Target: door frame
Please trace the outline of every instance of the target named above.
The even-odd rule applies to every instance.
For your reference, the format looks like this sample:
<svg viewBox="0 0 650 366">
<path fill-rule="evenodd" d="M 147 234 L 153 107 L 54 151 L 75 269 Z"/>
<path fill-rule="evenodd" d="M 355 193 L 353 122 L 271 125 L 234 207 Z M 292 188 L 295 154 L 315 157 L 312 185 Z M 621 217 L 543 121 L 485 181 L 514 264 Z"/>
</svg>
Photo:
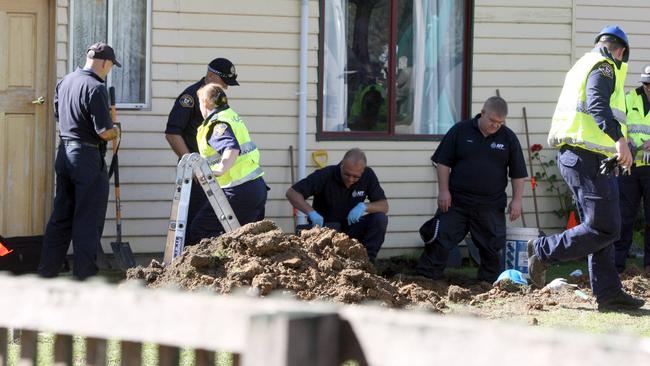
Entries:
<svg viewBox="0 0 650 366">
<path fill-rule="evenodd" d="M 45 206 L 45 226 L 49 220 L 53 205 L 55 180 L 54 165 L 56 150 L 56 121 L 52 112 L 54 91 L 57 79 L 56 69 L 57 71 L 57 39 L 56 35 L 57 23 L 57 14 L 59 10 L 57 6 L 57 0 L 47 0 L 48 14 L 49 43 L 47 56 L 48 60 L 47 80 L 48 96 L 49 101 L 48 105 L 50 109 L 45 115 L 45 120 L 47 128 L 46 133 L 46 167 L 45 185 L 46 189 L 45 195 L 46 199 Z M 43 232 L 46 230 L 44 226 Z"/>
</svg>

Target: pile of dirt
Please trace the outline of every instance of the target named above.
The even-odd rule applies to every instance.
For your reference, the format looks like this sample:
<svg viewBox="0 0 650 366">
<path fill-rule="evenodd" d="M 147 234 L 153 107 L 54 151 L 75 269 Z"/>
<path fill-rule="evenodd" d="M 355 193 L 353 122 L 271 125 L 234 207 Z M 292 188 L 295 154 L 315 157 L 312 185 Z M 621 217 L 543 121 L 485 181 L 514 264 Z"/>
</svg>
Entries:
<svg viewBox="0 0 650 366">
<path fill-rule="evenodd" d="M 127 271 L 127 279 L 144 280 L 149 288 L 178 287 L 188 290 L 207 289 L 216 293 L 225 294 L 241 288 L 256 296 L 265 296 L 275 291 L 289 293 L 302 300 L 324 300 L 345 303 L 357 303 L 374 302 L 391 308 L 421 309 L 434 312 L 462 312 L 489 318 L 500 318 L 524 316 L 557 309 L 595 310 L 596 305 L 590 290 L 587 274 L 576 278 L 566 277 L 583 292 L 576 294 L 574 286 L 558 291 L 537 290 L 505 281 L 496 285 L 461 276 L 452 276 L 436 281 L 415 275 L 416 261 L 412 259 L 380 260 L 377 267 L 369 262 L 365 248 L 356 240 L 328 228 L 318 228 L 302 231 L 300 236 L 286 234 L 271 221 L 266 220 L 246 225 L 237 230 L 212 239 L 205 239 L 195 246 L 187 247 L 175 261 L 166 267 L 155 261 L 146 267 L 137 267 Z M 633 272 L 622 276 L 624 288 L 631 294 L 650 300 L 650 280 Z"/>
<path fill-rule="evenodd" d="M 356 240 L 328 228 L 318 228 L 302 231 L 299 236 L 284 233 L 271 221 L 266 220 L 246 225 L 235 231 L 210 239 L 205 239 L 195 246 L 189 247 L 166 268 L 154 260 L 148 267 L 137 267 L 127 271 L 127 279 L 142 279 L 152 288 L 176 286 L 189 290 L 208 289 L 218 293 L 229 293 L 238 288 L 249 288 L 249 292 L 263 296 L 275 291 L 289 291 L 301 300 L 331 300 L 344 303 L 359 303 L 373 301 L 389 307 L 412 308 L 422 308 L 432 311 L 440 310 L 435 306 L 441 301 L 440 293 L 412 282 L 391 281 L 376 274 L 373 264 L 369 262 L 365 248 Z"/>
</svg>

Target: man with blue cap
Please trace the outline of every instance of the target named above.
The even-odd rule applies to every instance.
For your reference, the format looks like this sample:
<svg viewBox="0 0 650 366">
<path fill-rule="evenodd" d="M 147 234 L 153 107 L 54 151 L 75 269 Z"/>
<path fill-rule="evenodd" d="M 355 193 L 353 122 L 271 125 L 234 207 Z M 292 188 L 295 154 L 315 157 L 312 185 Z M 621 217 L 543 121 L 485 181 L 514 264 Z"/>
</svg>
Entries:
<svg viewBox="0 0 650 366">
<path fill-rule="evenodd" d="M 615 173 L 618 167 L 602 170 L 602 161 L 608 161 L 628 170 L 634 161 L 627 143 L 625 94 L 624 89 L 629 53 L 628 37 L 619 26 L 606 26 L 595 38 L 595 48 L 580 58 L 568 73 L 553 117 L 548 139 L 549 146 L 558 148 L 558 167 L 564 179 L 573 192 L 581 224 L 564 232 L 528 241 L 529 271 L 531 282 L 539 288 L 544 287 L 547 265 L 588 257 L 591 286 L 600 311 L 641 308 L 645 302 L 624 292 L 614 262 L 614 243 L 620 236 L 621 222 L 618 186 Z"/>
</svg>

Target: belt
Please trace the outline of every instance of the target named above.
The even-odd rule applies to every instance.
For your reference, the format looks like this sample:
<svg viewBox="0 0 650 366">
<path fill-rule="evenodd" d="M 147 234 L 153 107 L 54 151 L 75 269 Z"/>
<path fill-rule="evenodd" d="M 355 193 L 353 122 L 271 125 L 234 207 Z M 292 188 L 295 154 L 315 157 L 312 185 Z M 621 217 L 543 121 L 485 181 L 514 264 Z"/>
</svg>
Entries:
<svg viewBox="0 0 650 366">
<path fill-rule="evenodd" d="M 599 153 L 579 147 L 571 145 L 566 144 L 562 146 L 561 145 L 560 152 L 565 152 L 563 151 L 569 150 L 577 154 L 591 154 L 601 159 L 603 159 L 607 158 L 607 156 L 603 154 Z"/>
<path fill-rule="evenodd" d="M 61 138 L 61 143 L 65 146 L 82 146 L 94 148 L 99 148 L 99 144 L 95 144 L 75 139 L 67 139 Z"/>
</svg>

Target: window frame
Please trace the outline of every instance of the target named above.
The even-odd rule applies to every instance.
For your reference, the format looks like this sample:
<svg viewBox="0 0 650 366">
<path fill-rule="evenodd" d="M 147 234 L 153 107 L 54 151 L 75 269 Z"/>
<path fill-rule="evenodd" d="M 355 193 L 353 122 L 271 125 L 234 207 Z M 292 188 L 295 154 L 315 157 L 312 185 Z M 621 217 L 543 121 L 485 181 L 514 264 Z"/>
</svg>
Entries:
<svg viewBox="0 0 650 366">
<path fill-rule="evenodd" d="M 389 82 L 388 96 L 390 101 L 388 119 L 389 132 L 357 131 L 323 131 L 323 124 L 323 87 L 325 67 L 324 61 L 325 7 L 325 0 L 320 0 L 319 6 L 320 10 L 319 27 L 318 84 L 316 141 L 437 141 L 441 140 L 444 134 L 395 134 L 395 107 L 393 102 L 395 97 L 396 86 L 394 82 Z M 467 10 L 465 16 L 465 36 L 463 44 L 464 54 L 463 81 L 461 120 L 469 119 L 471 110 L 473 47 L 474 15 L 475 0 L 462 0 L 465 4 Z M 389 0 L 391 9 L 390 19 L 391 25 L 389 39 L 391 45 L 396 45 L 397 41 L 397 0 Z M 389 47 L 390 51 L 389 73 L 388 80 L 395 80 L 397 62 L 396 47 Z"/>
<path fill-rule="evenodd" d="M 153 0 L 146 0 L 146 23 L 145 36 L 146 40 L 145 53 L 145 89 L 144 103 L 116 103 L 116 108 L 121 109 L 144 110 L 151 110 L 152 105 L 151 86 L 151 59 L 152 37 L 152 7 Z M 78 65 L 74 65 L 74 22 L 75 17 L 74 10 L 74 5 L 76 1 L 87 1 L 85 0 L 70 0 L 68 10 L 69 15 L 68 26 L 68 72 L 73 72 Z M 113 10 L 112 3 L 120 0 L 106 0 L 108 5 L 107 22 L 107 29 L 108 39 L 106 41 L 109 45 L 113 44 L 112 28 L 113 14 Z M 106 85 L 110 88 L 110 78 Z M 100 42 L 105 40 L 96 40 Z M 119 54 L 117 58 L 119 61 Z"/>
</svg>

